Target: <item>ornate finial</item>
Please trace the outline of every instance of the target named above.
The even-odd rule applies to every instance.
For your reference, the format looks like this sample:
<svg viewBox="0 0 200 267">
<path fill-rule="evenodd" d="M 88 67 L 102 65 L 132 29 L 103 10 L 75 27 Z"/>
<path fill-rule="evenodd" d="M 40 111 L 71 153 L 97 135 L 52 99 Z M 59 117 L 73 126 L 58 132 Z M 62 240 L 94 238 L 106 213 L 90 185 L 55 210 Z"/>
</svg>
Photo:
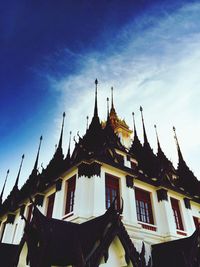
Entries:
<svg viewBox="0 0 200 267">
<path fill-rule="evenodd" d="M 20 175 L 23 162 L 25 156 L 24 155 L 23 153 L 22 157 L 19 169 L 18 174 L 16 180 L 14 188 L 15 187 L 19 186 L 18 185 L 18 183 Z"/>
<path fill-rule="evenodd" d="M 61 131 L 59 142 L 58 147 L 60 149 L 62 149 L 62 143 L 63 135 L 64 125 L 65 117 L 66 115 L 64 111 L 63 113 L 63 117 Z"/>
<path fill-rule="evenodd" d="M 95 86 L 96 84 L 95 89 L 95 103 L 94 112 L 94 116 L 98 117 L 98 113 L 97 102 L 97 89 L 98 81 L 96 78 L 95 82 Z"/>
<path fill-rule="evenodd" d="M 8 168 L 6 175 L 6 176 L 3 187 L 0 197 L 0 204 L 2 204 L 3 196 L 4 191 L 6 184 L 9 172 L 9 170 Z"/>
<path fill-rule="evenodd" d="M 86 116 L 86 132 L 88 130 L 89 120 L 89 116 Z"/>
<path fill-rule="evenodd" d="M 43 138 L 41 134 L 40 138 L 38 150 L 37 154 L 36 159 L 32 173 L 33 174 L 37 174 L 37 170 L 38 164 L 39 156 L 41 145 Z"/>
<path fill-rule="evenodd" d="M 148 141 L 145 128 L 143 114 L 143 110 L 142 106 L 140 106 L 141 118 L 142 118 L 143 130 L 144 140 L 144 144 L 147 143 L 148 143 Z"/>
<path fill-rule="evenodd" d="M 183 158 L 180 148 L 178 140 L 176 133 L 176 129 L 173 125 L 174 136 L 177 148 L 179 160 L 179 162 L 180 164 L 180 161 L 184 161 Z"/>
<path fill-rule="evenodd" d="M 109 98 L 107 97 L 106 101 L 107 99 L 107 118 L 109 118 Z"/>
</svg>

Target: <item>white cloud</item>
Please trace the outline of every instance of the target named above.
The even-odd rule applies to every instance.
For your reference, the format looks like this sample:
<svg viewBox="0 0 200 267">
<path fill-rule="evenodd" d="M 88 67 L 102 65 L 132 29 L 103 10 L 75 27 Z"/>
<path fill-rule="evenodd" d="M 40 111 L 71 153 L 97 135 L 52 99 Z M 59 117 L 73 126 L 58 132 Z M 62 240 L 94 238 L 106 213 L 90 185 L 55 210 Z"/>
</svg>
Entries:
<svg viewBox="0 0 200 267">
<path fill-rule="evenodd" d="M 132 128 L 132 123 L 131 112 L 135 110 L 138 130 L 139 135 L 142 136 L 142 133 L 139 110 L 141 104 L 144 108 L 145 121 L 149 139 L 155 151 L 156 149 L 155 135 L 153 127 L 154 123 L 158 124 L 158 129 L 161 143 L 164 150 L 169 158 L 176 164 L 177 158 L 175 143 L 173 139 L 172 125 L 176 126 L 180 144 L 186 161 L 196 175 L 200 177 L 200 168 L 198 162 L 200 142 L 200 125 L 198 125 L 198 119 L 200 115 L 199 103 L 200 89 L 200 78 L 199 74 L 200 66 L 200 24 L 199 20 L 200 10 L 200 4 L 192 4 L 183 7 L 171 15 L 167 15 L 160 19 L 154 20 L 153 26 L 141 30 L 144 25 L 151 20 L 151 15 L 141 18 L 132 24 L 127 25 L 115 40 L 111 40 L 112 45 L 109 45 L 99 53 L 95 51 L 82 56 L 78 55 L 82 67 L 76 74 L 64 77 L 63 80 L 56 82 L 56 88 L 62 92 L 62 99 L 60 106 L 64 106 L 67 111 L 67 132 L 72 128 L 75 134 L 78 129 L 83 135 L 86 125 L 86 115 L 92 116 L 94 103 L 94 86 L 93 82 L 96 77 L 100 80 L 98 95 L 99 111 L 101 119 L 105 119 L 106 115 L 106 97 L 110 95 L 110 87 L 115 86 L 115 105 L 119 116 L 126 119 L 126 120 Z"/>
</svg>

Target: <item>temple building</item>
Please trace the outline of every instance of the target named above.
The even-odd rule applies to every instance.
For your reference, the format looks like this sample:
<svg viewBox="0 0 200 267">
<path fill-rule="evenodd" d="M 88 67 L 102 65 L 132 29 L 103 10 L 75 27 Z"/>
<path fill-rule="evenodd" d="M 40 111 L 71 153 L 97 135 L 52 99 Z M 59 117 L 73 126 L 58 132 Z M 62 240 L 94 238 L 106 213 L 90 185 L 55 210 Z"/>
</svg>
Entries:
<svg viewBox="0 0 200 267">
<path fill-rule="evenodd" d="M 177 169 L 163 152 L 156 127 L 157 153 L 154 153 L 148 140 L 143 113 L 143 107 L 140 108 L 143 131 L 143 142 L 139 139 L 133 114 L 134 129 L 132 131 L 123 119 L 119 118 L 115 108 L 112 87 L 111 94 L 111 108 L 107 99 L 107 118 L 105 122 L 100 121 L 98 113 L 98 81 L 95 79 L 95 93 L 94 114 L 85 134 L 76 141 L 72 152 L 70 148 L 71 134 L 67 155 L 63 155 L 63 136 L 65 117 L 64 113 L 58 145 L 52 158 L 46 167 L 40 172 L 38 171 L 39 157 L 43 137 L 40 138 L 38 150 L 32 172 L 22 187 L 18 187 L 24 156 L 22 156 L 18 174 L 12 190 L 5 200 L 3 196 L 9 173 L 8 170 L 0 197 L 0 258 L 1 266 L 8 267 L 49 267 L 53 266 L 94 267 L 100 266 L 121 267 L 200 267 L 200 182 L 189 168 L 184 159 L 178 140 L 175 127 L 173 128 L 178 159 Z"/>
</svg>

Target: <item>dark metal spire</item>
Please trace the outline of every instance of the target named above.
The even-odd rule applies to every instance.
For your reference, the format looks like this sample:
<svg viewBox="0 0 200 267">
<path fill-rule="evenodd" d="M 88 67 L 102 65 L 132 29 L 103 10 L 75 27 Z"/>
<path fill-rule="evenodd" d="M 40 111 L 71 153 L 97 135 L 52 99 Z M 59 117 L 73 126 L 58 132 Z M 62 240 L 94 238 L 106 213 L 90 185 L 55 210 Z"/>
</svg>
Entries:
<svg viewBox="0 0 200 267">
<path fill-rule="evenodd" d="M 98 112 L 97 99 L 97 89 L 98 81 L 96 78 L 95 83 L 95 102 L 94 113 L 94 117 L 98 117 Z"/>
<path fill-rule="evenodd" d="M 135 119 L 134 115 L 135 115 L 133 111 L 132 114 L 133 120 L 134 134 L 134 140 L 137 136 L 136 126 L 135 123 Z"/>
<path fill-rule="evenodd" d="M 87 116 L 86 119 L 86 132 L 88 130 L 89 122 L 89 116 Z"/>
<path fill-rule="evenodd" d="M 107 120 L 109 117 L 109 98 L 107 97 L 106 101 L 107 99 Z"/>
<path fill-rule="evenodd" d="M 9 172 L 9 170 L 8 168 L 5 180 L 2 191 L 0 197 L 0 204 L 2 204 L 3 196 L 4 191 L 6 184 Z"/>
<path fill-rule="evenodd" d="M 70 153 L 71 139 L 72 131 L 70 131 L 69 142 L 68 149 L 67 158 L 70 158 Z"/>
<path fill-rule="evenodd" d="M 36 159 L 32 173 L 33 175 L 33 173 L 36 174 L 37 174 L 38 163 L 40 150 L 43 137 L 41 135 L 40 138 L 38 150 L 37 154 Z"/>
<path fill-rule="evenodd" d="M 111 109 L 114 109 L 114 103 L 113 92 L 114 88 L 112 86 L 111 89 Z"/>
<path fill-rule="evenodd" d="M 154 125 L 156 135 L 157 141 L 158 151 L 162 149 L 161 148 L 158 136 L 157 127 L 158 126 Z"/>
<path fill-rule="evenodd" d="M 65 116 L 65 112 L 63 112 L 63 117 L 61 131 L 59 142 L 57 150 L 58 149 L 62 149 L 62 142 L 63 136 L 64 124 Z"/>
<path fill-rule="evenodd" d="M 148 141 L 145 128 L 143 114 L 143 109 L 140 105 L 141 119 L 142 117 L 143 130 L 144 140 L 144 144 L 147 144 L 148 142 Z"/>
<path fill-rule="evenodd" d="M 174 136 L 176 143 L 178 154 L 179 159 L 179 163 L 184 161 L 181 150 L 180 149 L 179 143 L 178 140 L 176 133 L 176 130 L 174 126 L 173 125 Z"/>
<path fill-rule="evenodd" d="M 18 184 L 20 175 L 23 162 L 24 158 L 24 154 L 23 153 L 22 157 L 19 169 L 18 173 L 14 187 L 18 187 Z"/>
</svg>

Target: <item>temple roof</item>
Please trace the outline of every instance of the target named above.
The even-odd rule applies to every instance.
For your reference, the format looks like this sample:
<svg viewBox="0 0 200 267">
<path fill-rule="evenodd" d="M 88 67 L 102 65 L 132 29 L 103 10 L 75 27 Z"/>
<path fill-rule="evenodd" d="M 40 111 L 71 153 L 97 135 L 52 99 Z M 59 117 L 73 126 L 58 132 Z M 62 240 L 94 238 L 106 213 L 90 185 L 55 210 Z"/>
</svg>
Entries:
<svg viewBox="0 0 200 267">
<path fill-rule="evenodd" d="M 176 146 L 177 144 L 178 159 L 178 163 L 177 172 L 178 178 L 176 182 L 177 186 L 179 186 L 179 188 L 183 188 L 185 192 L 199 199 L 200 199 L 200 181 L 195 177 L 194 173 L 190 170 L 185 161 L 182 155 L 178 140 L 176 133 L 175 127 L 173 127 L 174 132 L 175 136 Z"/>
<path fill-rule="evenodd" d="M 198 227 L 194 233 L 189 237 L 176 240 L 163 243 L 154 245 L 152 247 L 153 267 L 176 267 L 180 266 L 181 267 L 199 267 L 200 265 L 200 228 Z"/>
</svg>

